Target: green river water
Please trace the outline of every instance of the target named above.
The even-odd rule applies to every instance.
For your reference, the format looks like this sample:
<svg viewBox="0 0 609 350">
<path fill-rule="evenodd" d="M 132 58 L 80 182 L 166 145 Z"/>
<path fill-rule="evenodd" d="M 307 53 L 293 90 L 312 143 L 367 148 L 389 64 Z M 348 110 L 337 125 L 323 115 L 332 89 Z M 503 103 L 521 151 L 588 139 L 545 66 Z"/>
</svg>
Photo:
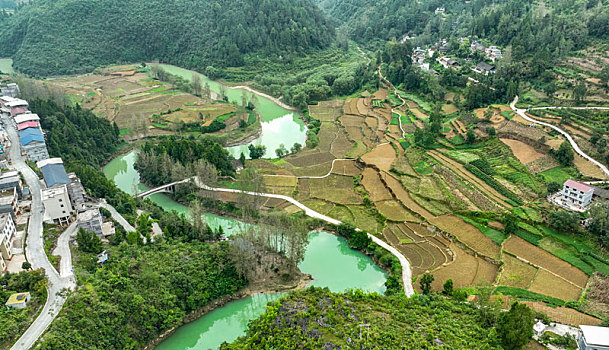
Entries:
<svg viewBox="0 0 609 350">
<path fill-rule="evenodd" d="M 367 291 L 383 293 L 385 289 L 384 284 L 386 277 L 384 271 L 379 268 L 365 255 L 349 248 L 345 239 L 325 232 L 312 232 L 304 259 L 299 266 L 302 272 L 310 274 L 314 277 L 313 286 L 327 287 L 336 292 L 357 288 Z M 217 349 L 222 342 L 229 342 L 244 334 L 248 322 L 261 314 L 269 301 L 279 298 L 282 294 L 258 294 L 229 303 L 180 328 L 171 336 L 158 346 L 156 350 L 198 350 Z M 103 169 L 107 178 L 114 180 L 118 187 L 129 193 L 135 193 L 136 186 L 140 191 L 148 188 L 139 183 L 139 175 L 134 168 L 137 153 L 133 151 L 113 160 Z M 240 224 L 237 220 L 206 213 L 205 218 L 211 226 L 223 225 L 225 232 L 230 236 Z M 156 194 L 149 198 L 167 210 L 176 210 L 182 213 L 188 213 L 188 208 L 174 201 L 166 195 Z"/>
<path fill-rule="evenodd" d="M 256 95 L 254 102 L 257 111 L 261 116 L 261 135 L 251 143 L 227 148 L 234 157 L 238 158 L 242 152 L 249 158 L 249 152 L 247 148 L 248 144 L 260 145 L 264 145 L 266 148 L 265 158 L 276 158 L 275 150 L 282 144 L 289 150 L 295 142 L 305 145 L 307 128 L 297 113 L 284 108 L 278 105 L 270 99 Z M 203 84 L 208 83 L 211 90 L 219 94 L 223 85 L 199 73 L 172 65 L 162 64 L 160 66 L 170 74 L 177 75 L 185 79 L 191 80 L 194 75 L 198 75 L 201 79 Z M 243 94 L 245 94 L 248 101 L 253 94 L 247 90 L 241 89 L 232 89 L 226 88 L 225 92 L 231 102 L 241 103 Z"/>
</svg>

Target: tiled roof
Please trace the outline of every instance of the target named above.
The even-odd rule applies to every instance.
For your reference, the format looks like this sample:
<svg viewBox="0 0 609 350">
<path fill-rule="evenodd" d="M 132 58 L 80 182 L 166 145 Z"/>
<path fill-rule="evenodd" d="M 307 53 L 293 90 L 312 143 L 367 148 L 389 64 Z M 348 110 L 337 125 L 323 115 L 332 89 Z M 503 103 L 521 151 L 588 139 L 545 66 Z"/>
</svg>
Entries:
<svg viewBox="0 0 609 350">
<path fill-rule="evenodd" d="M 22 146 L 26 146 L 32 142 L 38 141 L 39 142 L 43 142 L 45 141 L 40 129 L 36 128 L 28 128 L 23 130 L 19 132 L 20 138 L 20 142 Z"/>
<path fill-rule="evenodd" d="M 39 127 L 39 122 L 37 121 L 26 121 L 28 122 L 24 122 L 17 125 L 18 130 L 20 131 L 29 128 L 35 128 Z"/>
<path fill-rule="evenodd" d="M 566 186 L 583 192 L 586 193 L 594 189 L 590 186 L 583 183 L 582 183 L 569 179 L 563 184 Z"/>
</svg>

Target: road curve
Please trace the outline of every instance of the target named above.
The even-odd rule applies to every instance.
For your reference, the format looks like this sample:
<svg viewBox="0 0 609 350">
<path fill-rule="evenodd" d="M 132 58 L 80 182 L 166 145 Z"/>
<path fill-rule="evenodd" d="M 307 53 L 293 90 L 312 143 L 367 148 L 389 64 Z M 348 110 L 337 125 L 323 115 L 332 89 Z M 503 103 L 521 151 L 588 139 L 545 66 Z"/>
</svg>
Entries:
<svg viewBox="0 0 609 350">
<path fill-rule="evenodd" d="M 304 211 L 307 216 L 313 217 L 335 225 L 341 224 L 341 221 L 332 218 L 317 212 L 307 207 L 293 198 L 288 196 L 282 195 L 246 191 L 224 188 L 218 188 L 210 187 L 200 182 L 198 178 L 195 176 L 194 181 L 197 186 L 205 190 L 217 192 L 238 193 L 243 193 L 249 195 L 279 199 L 287 201 Z M 389 251 L 393 255 L 398 258 L 402 266 L 402 280 L 405 294 L 410 297 L 415 294 L 412 284 L 412 275 L 409 261 L 396 249 L 372 234 L 368 233 L 368 235 L 375 243 Z"/>
<path fill-rule="evenodd" d="M 44 269 L 48 281 L 46 302 L 37 318 L 11 348 L 11 350 L 27 350 L 37 341 L 60 311 L 67 297 L 67 293 L 60 293 L 64 290 L 71 290 L 76 286 L 73 277 L 61 277 L 49 261 L 43 246 L 43 223 L 44 207 L 42 201 L 42 185 L 36 174 L 25 162 L 22 156 L 17 132 L 12 122 L 8 116 L 3 114 L 2 118 L 10 143 L 8 155 L 14 168 L 21 173 L 30 190 L 32 195 L 31 214 L 28 227 L 25 251 L 27 259 L 31 264 L 33 269 Z"/>
<path fill-rule="evenodd" d="M 320 176 L 300 176 L 288 175 L 266 174 L 263 176 L 267 177 L 288 177 L 300 179 L 322 179 L 327 177 L 331 175 L 336 161 L 356 161 L 356 159 L 350 159 L 343 158 L 339 159 L 334 159 L 332 162 L 331 168 L 327 174 Z"/>
<path fill-rule="evenodd" d="M 115 208 L 109 204 L 106 203 L 105 200 L 103 200 L 99 203 L 100 207 L 104 208 L 110 212 L 112 216 L 112 219 L 116 220 L 125 230 L 127 232 L 135 232 L 136 230 L 121 214 L 117 212 Z"/>
<path fill-rule="evenodd" d="M 526 109 L 518 109 L 516 106 L 519 98 L 517 95 L 510 105 L 511 109 L 519 115 L 524 119 L 530 122 L 541 125 L 549 127 L 555 130 L 563 135 L 570 143 L 575 152 L 592 163 L 598 167 L 609 177 L 609 169 L 604 165 L 591 157 L 582 151 L 572 137 L 568 133 L 557 127 L 549 123 L 543 122 L 530 117 L 526 115 Z M 580 107 L 590 109 L 596 107 Z M 550 107 L 545 107 L 545 109 L 550 109 Z M 558 108 L 563 108 L 561 107 L 555 107 Z"/>
</svg>

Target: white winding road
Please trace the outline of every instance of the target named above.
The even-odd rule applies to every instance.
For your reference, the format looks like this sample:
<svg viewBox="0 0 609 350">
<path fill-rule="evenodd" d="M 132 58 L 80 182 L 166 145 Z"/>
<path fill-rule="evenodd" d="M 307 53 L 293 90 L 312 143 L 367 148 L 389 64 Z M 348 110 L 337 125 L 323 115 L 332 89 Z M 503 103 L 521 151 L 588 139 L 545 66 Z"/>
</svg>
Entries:
<svg viewBox="0 0 609 350">
<path fill-rule="evenodd" d="M 559 128 L 549 123 L 543 122 L 530 117 L 526 115 L 526 109 L 520 109 L 516 107 L 519 98 L 517 95 L 510 105 L 511 109 L 519 115 L 524 119 L 530 122 L 552 128 L 553 129 L 560 133 L 568 140 L 575 152 L 598 167 L 609 177 L 609 169 L 604 165 L 583 152 L 571 136 L 571 135 Z M 609 109 L 605 107 L 574 107 L 580 109 Z M 553 109 L 570 108 L 572 107 L 542 107 L 536 109 Z"/>
<path fill-rule="evenodd" d="M 59 274 L 49 261 L 44 249 L 43 236 L 43 221 L 44 209 L 41 196 L 42 184 L 34 172 L 25 162 L 22 156 L 17 132 L 9 117 L 3 114 L 2 119 L 10 141 L 10 145 L 8 155 L 14 168 L 21 173 L 30 190 L 32 195 L 31 214 L 28 227 L 25 251 L 27 259 L 34 269 L 44 269 L 48 281 L 46 302 L 41 312 L 31 325 L 12 347 L 11 350 L 27 350 L 37 341 L 60 311 L 67 297 L 67 293 L 61 293 L 65 290 L 72 290 L 76 285 L 73 276 L 64 277 Z"/>
</svg>

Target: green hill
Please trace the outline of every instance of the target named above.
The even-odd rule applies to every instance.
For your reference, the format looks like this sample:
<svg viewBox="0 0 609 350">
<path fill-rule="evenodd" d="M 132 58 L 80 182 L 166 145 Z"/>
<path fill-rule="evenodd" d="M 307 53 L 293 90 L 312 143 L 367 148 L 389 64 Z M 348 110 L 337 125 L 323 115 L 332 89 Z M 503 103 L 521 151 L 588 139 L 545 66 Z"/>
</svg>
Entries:
<svg viewBox="0 0 609 350">
<path fill-rule="evenodd" d="M 501 349 L 497 329 L 490 324 L 485 310 L 470 304 L 457 302 L 439 297 L 416 296 L 411 298 L 400 296 L 365 295 L 359 292 L 339 294 L 320 289 L 312 288 L 304 291 L 292 293 L 282 300 L 269 304 L 265 313 L 258 319 L 251 322 L 246 335 L 239 338 L 234 343 L 222 345 L 221 350 L 246 349 L 424 349 L 438 348 L 449 349 Z"/>
<path fill-rule="evenodd" d="M 0 16 L 0 50 L 3 56 L 12 56 L 16 69 L 27 74 L 42 76 L 92 71 L 97 66 L 120 63 L 157 60 L 191 68 L 202 69 L 210 65 L 223 67 L 243 65 L 248 55 L 256 55 L 276 57 L 302 53 L 324 48 L 331 44 L 335 36 L 333 27 L 328 24 L 323 14 L 308 0 L 174 0 L 169 2 L 160 0 L 125 0 L 121 1 L 103 0 L 40 0 L 24 6 L 13 16 Z"/>
</svg>

